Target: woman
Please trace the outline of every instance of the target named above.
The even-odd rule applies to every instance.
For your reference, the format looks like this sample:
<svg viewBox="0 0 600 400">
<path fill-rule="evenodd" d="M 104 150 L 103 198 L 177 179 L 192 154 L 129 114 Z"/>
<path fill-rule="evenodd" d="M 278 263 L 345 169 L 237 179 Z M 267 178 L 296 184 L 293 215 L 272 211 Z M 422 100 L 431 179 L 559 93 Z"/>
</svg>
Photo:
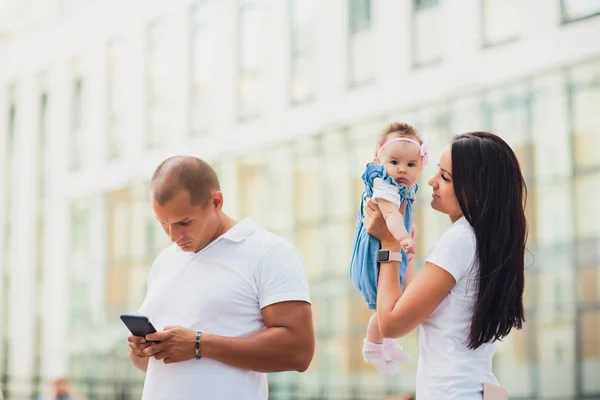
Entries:
<svg viewBox="0 0 600 400">
<path fill-rule="evenodd" d="M 456 136 L 442 154 L 438 171 L 428 184 L 433 188 L 432 208 L 449 216 L 452 224 L 436 243 L 428 256 L 424 265 L 402 292 L 398 278 L 398 261 L 380 262 L 377 299 L 377 316 L 382 334 L 386 337 L 399 337 L 407 334 L 420 325 L 420 349 L 416 388 L 418 400 L 461 399 L 482 399 L 483 383 L 499 384 L 491 371 L 495 340 L 502 340 L 513 328 L 521 329 L 524 320 L 523 299 L 524 281 L 524 255 L 527 232 L 525 213 L 526 188 L 516 156 L 509 146 L 498 136 L 483 132 L 474 132 Z M 400 245 L 389 232 L 380 211 L 374 203 L 367 201 L 365 208 L 365 223 L 368 232 L 380 240 L 384 251 L 400 252 Z M 379 260 L 390 259 L 383 250 Z"/>
</svg>

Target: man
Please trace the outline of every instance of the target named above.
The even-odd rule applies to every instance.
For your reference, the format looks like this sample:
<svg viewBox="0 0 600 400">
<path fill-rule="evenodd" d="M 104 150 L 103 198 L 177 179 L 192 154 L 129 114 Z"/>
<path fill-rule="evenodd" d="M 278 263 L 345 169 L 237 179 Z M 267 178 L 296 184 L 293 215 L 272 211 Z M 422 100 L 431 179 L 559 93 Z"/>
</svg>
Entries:
<svg viewBox="0 0 600 400">
<path fill-rule="evenodd" d="M 314 335 L 307 277 L 304 265 L 298 253 L 289 243 L 259 227 L 249 219 L 237 222 L 222 211 L 223 199 L 216 173 L 208 164 L 198 158 L 178 156 L 166 160 L 156 170 L 151 180 L 152 203 L 156 217 L 173 243 L 156 258 L 149 275 L 145 300 L 138 312 L 147 317 L 159 332 L 142 337 L 128 336 L 129 354 L 135 366 L 146 372 L 143 400 L 178 400 L 199 399 L 266 400 L 268 396 L 266 372 L 305 371 L 311 362 L 314 351 Z"/>
<path fill-rule="evenodd" d="M 43 400 L 45 399 L 50 400 L 75 400 L 76 398 L 71 391 L 69 382 L 66 377 L 62 377 L 55 379 L 52 383 L 52 394 L 45 397 L 41 394 L 38 399 Z M 1 393 L 0 395 L 0 400 L 1 400 Z"/>
</svg>

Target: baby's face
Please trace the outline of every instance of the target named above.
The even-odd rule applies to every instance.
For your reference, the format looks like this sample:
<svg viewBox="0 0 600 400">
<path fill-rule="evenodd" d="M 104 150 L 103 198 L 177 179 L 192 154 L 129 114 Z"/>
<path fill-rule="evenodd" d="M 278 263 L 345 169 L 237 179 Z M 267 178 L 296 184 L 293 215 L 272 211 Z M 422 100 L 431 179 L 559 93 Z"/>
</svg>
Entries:
<svg viewBox="0 0 600 400">
<path fill-rule="evenodd" d="M 419 176 L 422 171 L 422 158 L 420 154 L 420 149 L 416 144 L 405 141 L 399 141 L 386 145 L 380 153 L 378 158 L 376 157 L 374 161 L 382 164 L 385 168 L 387 175 L 392 177 L 398 184 L 410 187 L 417 183 Z"/>
</svg>

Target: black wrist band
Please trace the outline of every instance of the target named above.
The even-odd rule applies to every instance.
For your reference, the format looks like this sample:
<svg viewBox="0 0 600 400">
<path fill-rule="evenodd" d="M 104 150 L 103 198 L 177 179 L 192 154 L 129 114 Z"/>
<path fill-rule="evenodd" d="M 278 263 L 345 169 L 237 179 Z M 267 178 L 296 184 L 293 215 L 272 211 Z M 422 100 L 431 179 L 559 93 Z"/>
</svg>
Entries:
<svg viewBox="0 0 600 400">
<path fill-rule="evenodd" d="M 202 333 L 199 331 L 196 332 L 195 347 L 195 359 L 199 360 L 200 358 L 201 360 L 200 349 L 200 340 Z"/>
</svg>

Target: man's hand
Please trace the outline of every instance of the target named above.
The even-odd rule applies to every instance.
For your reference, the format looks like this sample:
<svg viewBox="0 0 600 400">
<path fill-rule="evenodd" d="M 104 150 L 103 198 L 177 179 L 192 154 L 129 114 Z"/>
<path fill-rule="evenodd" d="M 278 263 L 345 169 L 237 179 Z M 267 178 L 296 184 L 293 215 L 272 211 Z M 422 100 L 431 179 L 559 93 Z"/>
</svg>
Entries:
<svg viewBox="0 0 600 400">
<path fill-rule="evenodd" d="M 146 335 L 146 341 L 160 341 L 160 343 L 154 343 L 142 351 L 148 357 L 153 357 L 158 360 L 163 360 L 166 364 L 186 361 L 195 358 L 195 344 L 196 332 L 190 329 L 177 326 L 165 327 L 164 331 Z"/>
<path fill-rule="evenodd" d="M 147 358 L 143 351 L 151 345 L 144 337 L 135 336 L 130 334 L 127 339 L 128 343 L 128 349 L 131 354 L 141 358 Z"/>
</svg>

